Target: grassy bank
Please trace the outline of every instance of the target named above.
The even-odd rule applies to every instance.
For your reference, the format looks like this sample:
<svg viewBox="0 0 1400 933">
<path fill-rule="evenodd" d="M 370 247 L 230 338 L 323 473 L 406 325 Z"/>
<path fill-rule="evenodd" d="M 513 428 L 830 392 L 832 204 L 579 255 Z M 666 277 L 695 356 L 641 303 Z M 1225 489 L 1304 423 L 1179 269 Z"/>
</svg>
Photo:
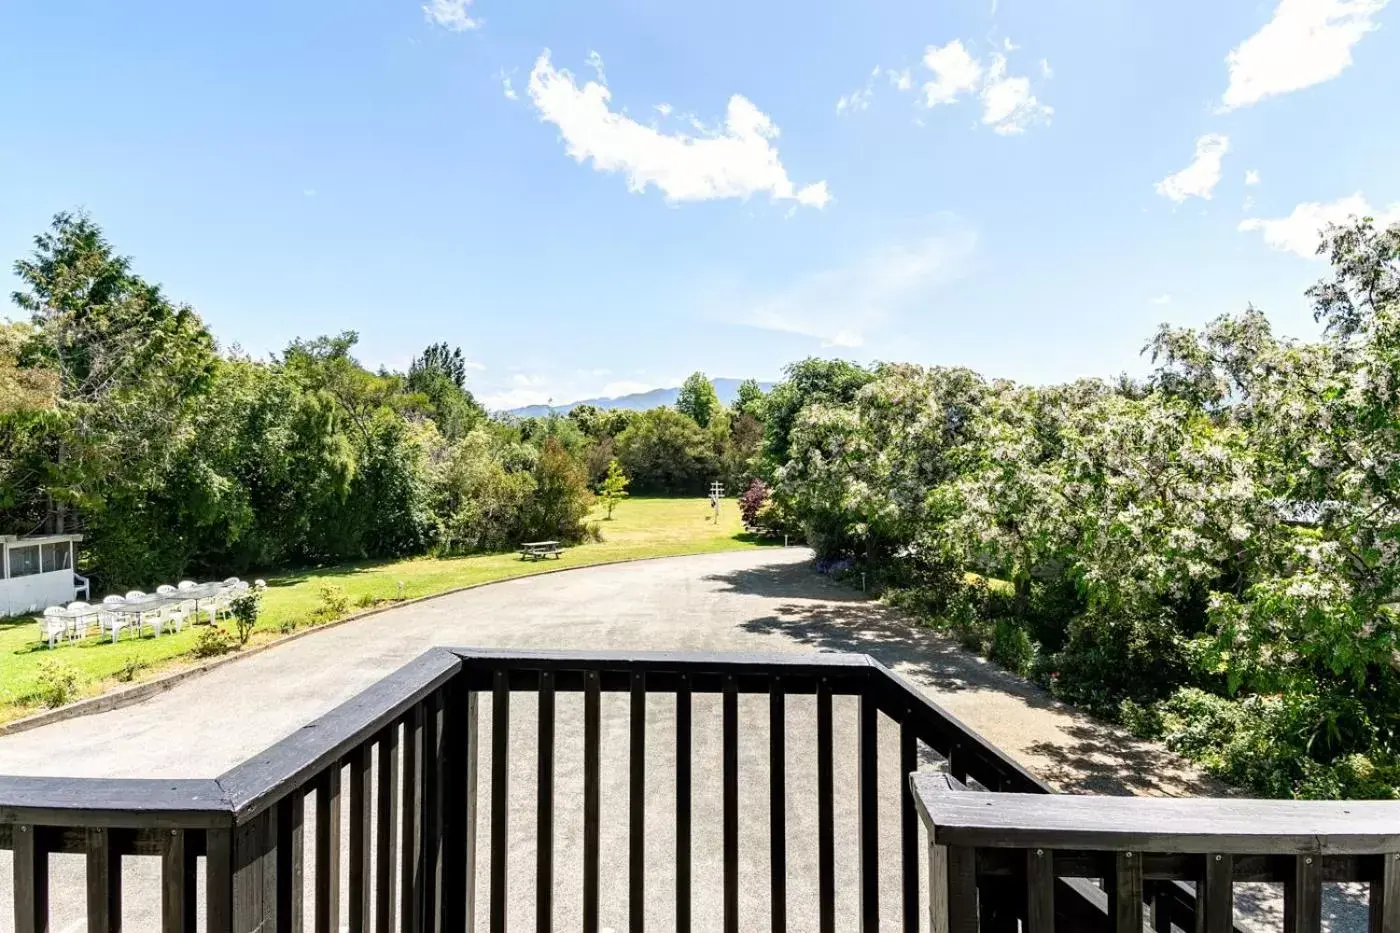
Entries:
<svg viewBox="0 0 1400 933">
<path fill-rule="evenodd" d="M 514 553 L 351 564 L 265 574 L 269 586 L 263 601 L 263 612 L 249 644 L 258 644 L 281 636 L 287 630 L 315 624 L 312 618 L 322 603 L 321 591 L 327 583 L 341 589 L 353 610 L 378 602 L 425 597 L 465 586 L 513 578 L 551 570 L 636 559 L 736 550 L 764 546 L 742 530 L 736 503 L 725 501 L 718 526 L 709 520 L 708 500 L 634 497 L 623 501 L 615 510 L 613 520 L 601 522 L 604 540 L 568 548 L 559 560 L 523 562 Z M 0 723 L 40 709 L 37 695 L 43 662 L 53 661 L 72 671 L 78 681 L 72 699 L 90 696 L 198 663 L 190 654 L 201 627 L 188 625 L 182 633 L 121 639 L 116 645 L 96 637 L 50 650 L 39 640 L 38 628 L 33 619 L 0 619 Z"/>
</svg>

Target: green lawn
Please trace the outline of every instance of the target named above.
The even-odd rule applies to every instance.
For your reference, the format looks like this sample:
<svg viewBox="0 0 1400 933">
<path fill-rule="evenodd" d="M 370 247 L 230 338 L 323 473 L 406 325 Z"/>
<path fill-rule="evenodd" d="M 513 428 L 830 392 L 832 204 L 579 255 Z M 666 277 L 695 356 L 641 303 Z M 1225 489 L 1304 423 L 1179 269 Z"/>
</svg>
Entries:
<svg viewBox="0 0 1400 933">
<path fill-rule="evenodd" d="M 612 520 L 601 522 L 604 540 L 568 548 L 560 559 L 526 563 L 513 554 L 482 555 L 447 559 L 421 558 L 392 562 L 370 562 L 265 574 L 268 584 L 261 618 L 250 645 L 280 637 L 285 625 L 307 626 L 320 601 L 321 584 L 330 583 L 343 589 L 354 610 L 372 600 L 424 597 L 465 586 L 553 570 L 631 559 L 704 553 L 760 547 L 766 544 L 743 532 L 736 502 L 724 501 L 719 525 L 710 522 L 708 500 L 635 497 L 618 504 Z M 37 711 L 36 687 L 40 664 L 50 659 L 71 667 L 78 677 L 77 696 L 96 695 L 122 685 L 118 679 L 134 668 L 132 680 L 139 681 L 198 663 L 189 653 L 201 626 L 187 626 L 182 633 L 121 639 L 116 645 L 95 636 L 77 644 L 65 643 L 51 651 L 38 638 L 38 628 L 33 619 L 0 619 L 0 723 Z"/>
</svg>

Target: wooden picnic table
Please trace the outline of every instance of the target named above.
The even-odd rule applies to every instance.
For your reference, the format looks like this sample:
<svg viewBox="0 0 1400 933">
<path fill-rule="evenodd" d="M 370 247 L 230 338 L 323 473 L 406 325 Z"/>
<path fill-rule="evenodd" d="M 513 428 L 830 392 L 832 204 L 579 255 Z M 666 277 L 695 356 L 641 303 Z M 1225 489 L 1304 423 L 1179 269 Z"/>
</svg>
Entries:
<svg viewBox="0 0 1400 933">
<path fill-rule="evenodd" d="M 552 555 L 557 559 L 562 557 L 563 550 L 558 541 L 549 541 L 525 542 L 520 545 L 520 551 L 521 559 L 541 560 Z"/>
</svg>

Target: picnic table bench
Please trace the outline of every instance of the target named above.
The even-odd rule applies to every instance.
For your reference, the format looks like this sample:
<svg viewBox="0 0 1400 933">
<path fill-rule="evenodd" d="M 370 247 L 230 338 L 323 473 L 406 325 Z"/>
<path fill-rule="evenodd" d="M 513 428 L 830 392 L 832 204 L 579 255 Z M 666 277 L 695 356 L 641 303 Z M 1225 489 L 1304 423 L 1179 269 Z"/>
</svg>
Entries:
<svg viewBox="0 0 1400 933">
<path fill-rule="evenodd" d="M 521 559 L 540 560 L 550 556 L 561 558 L 563 550 L 558 541 L 523 542 L 519 547 Z"/>
</svg>

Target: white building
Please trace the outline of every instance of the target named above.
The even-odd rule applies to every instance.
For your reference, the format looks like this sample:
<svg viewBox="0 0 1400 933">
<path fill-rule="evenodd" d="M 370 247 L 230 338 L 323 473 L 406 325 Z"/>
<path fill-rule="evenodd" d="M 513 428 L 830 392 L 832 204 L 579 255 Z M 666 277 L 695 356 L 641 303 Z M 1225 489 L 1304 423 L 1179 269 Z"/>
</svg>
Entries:
<svg viewBox="0 0 1400 933">
<path fill-rule="evenodd" d="M 89 595 L 86 579 L 76 575 L 74 570 L 75 548 L 82 535 L 61 534 L 27 537 L 0 534 L 3 577 L 0 581 L 0 615 L 9 616 L 36 613 L 51 605 L 61 605 Z"/>
</svg>

